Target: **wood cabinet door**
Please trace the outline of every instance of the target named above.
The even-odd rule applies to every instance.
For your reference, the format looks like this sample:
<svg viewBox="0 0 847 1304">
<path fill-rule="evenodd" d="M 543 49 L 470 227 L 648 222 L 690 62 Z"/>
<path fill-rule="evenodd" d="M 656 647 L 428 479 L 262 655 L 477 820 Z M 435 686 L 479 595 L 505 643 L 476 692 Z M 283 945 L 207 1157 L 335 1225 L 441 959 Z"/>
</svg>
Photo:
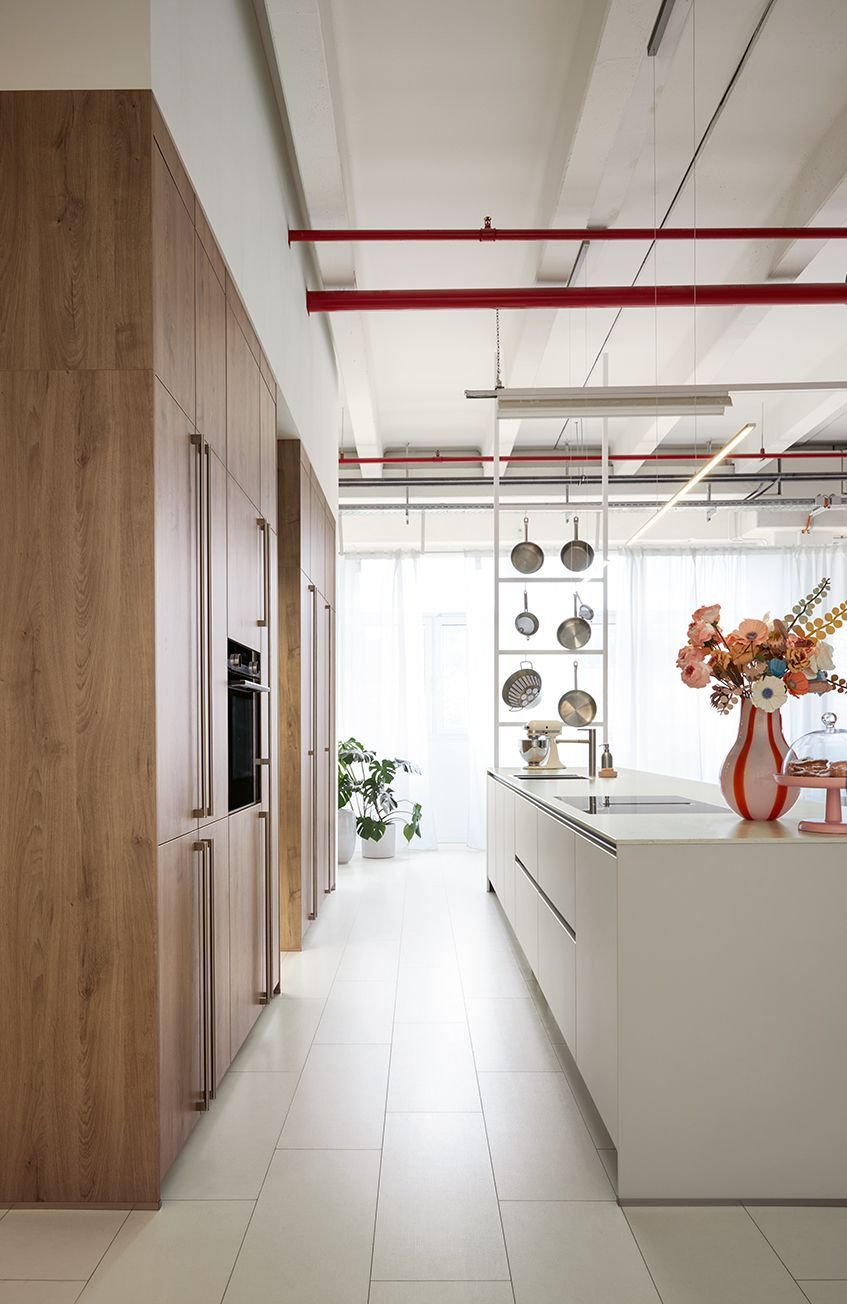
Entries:
<svg viewBox="0 0 847 1304">
<path fill-rule="evenodd" d="M 576 1054 L 577 1064 L 612 1139 L 617 1145 L 618 1131 L 617 936 L 617 862 L 615 857 L 577 835 L 575 844 L 577 937 L 576 954 Z"/>
<path fill-rule="evenodd" d="M 265 985 L 265 874 L 263 838 L 265 831 L 265 821 L 259 817 L 264 814 L 260 806 L 252 806 L 229 816 L 231 1040 L 231 1052 L 234 1058 L 263 1008 Z"/>
<path fill-rule="evenodd" d="M 193 427 L 168 391 L 157 379 L 154 383 L 155 543 L 156 740 L 157 768 L 157 842 L 161 844 L 194 829 L 200 804 L 199 727 L 198 495 L 202 455 L 201 447 L 192 441 Z"/>
<path fill-rule="evenodd" d="M 196 1124 L 203 1102 L 203 1072 L 202 909 L 204 862 L 193 833 L 165 844 L 158 852 L 159 1049 L 160 1107 L 160 1170 L 163 1175 L 168 1170 Z"/>
<path fill-rule="evenodd" d="M 264 557 L 263 537 L 258 522 L 257 509 L 230 474 L 227 485 L 227 566 L 228 636 L 248 648 L 262 651 L 262 627 L 259 623 L 263 615 L 264 593 L 263 575 Z"/>
<path fill-rule="evenodd" d="M 277 526 L 277 457 L 276 402 L 263 379 L 260 385 L 260 427 L 261 493 L 260 506 L 262 515 L 269 521 L 272 529 L 276 532 Z"/>
<path fill-rule="evenodd" d="M 311 543 L 311 566 L 310 577 L 317 586 L 322 594 L 325 587 L 325 551 L 326 547 L 324 505 L 323 495 L 313 471 L 311 477 L 311 485 L 312 501 L 310 525 Z"/>
<path fill-rule="evenodd" d="M 225 292 L 198 234 L 195 238 L 196 397 L 196 424 L 199 432 L 211 445 L 226 466 L 226 305 Z"/>
<path fill-rule="evenodd" d="M 192 214 L 188 210 L 159 149 L 155 146 L 152 151 L 153 277 L 153 323 L 154 371 L 192 422 L 195 415 L 195 235 Z"/>
<path fill-rule="evenodd" d="M 317 895 L 315 889 L 317 862 L 316 829 L 316 680 L 315 666 L 316 645 L 317 591 L 306 575 L 301 575 L 301 674 L 300 693 L 301 729 L 300 780 L 301 856 L 301 926 L 304 933 L 317 912 Z"/>
<path fill-rule="evenodd" d="M 213 1023 L 214 1034 L 213 1073 L 215 1091 L 219 1085 L 231 1064 L 230 918 L 229 833 L 229 819 L 225 818 L 203 828 L 201 838 L 211 842 L 211 857 L 210 866 L 212 877 L 211 894 Z"/>
<path fill-rule="evenodd" d="M 262 383 L 258 364 L 239 325 L 232 303 L 227 302 L 226 351 L 227 469 L 253 503 L 255 516 L 261 500 L 261 437 L 260 390 Z"/>
<path fill-rule="evenodd" d="M 270 618 L 266 648 L 267 666 L 267 682 L 271 693 L 262 695 L 262 756 L 269 761 L 262 771 L 261 805 L 268 815 L 268 825 L 264 835 L 269 839 L 266 850 L 268 875 L 267 890 L 267 926 L 269 931 L 270 983 L 270 995 L 278 988 L 280 980 L 280 918 L 279 787 L 279 709 L 280 697 L 278 635 L 279 621 L 278 564 L 277 537 L 272 531 L 270 537 Z"/>
<path fill-rule="evenodd" d="M 313 578 L 312 553 L 312 518 L 314 490 L 310 468 L 301 449 L 300 476 L 300 567 L 310 580 Z"/>
<path fill-rule="evenodd" d="M 206 545 L 209 555 L 208 591 L 209 595 L 208 681 L 210 685 L 209 696 L 209 750 L 208 779 L 211 813 L 200 820 L 202 825 L 220 819 L 228 813 L 228 715 L 227 656 L 228 618 L 227 475 L 222 462 L 207 444 L 204 455 L 208 520 Z"/>
<path fill-rule="evenodd" d="M 336 529 L 335 519 L 327 504 L 324 514 L 324 598 L 334 609 L 336 605 Z"/>
</svg>

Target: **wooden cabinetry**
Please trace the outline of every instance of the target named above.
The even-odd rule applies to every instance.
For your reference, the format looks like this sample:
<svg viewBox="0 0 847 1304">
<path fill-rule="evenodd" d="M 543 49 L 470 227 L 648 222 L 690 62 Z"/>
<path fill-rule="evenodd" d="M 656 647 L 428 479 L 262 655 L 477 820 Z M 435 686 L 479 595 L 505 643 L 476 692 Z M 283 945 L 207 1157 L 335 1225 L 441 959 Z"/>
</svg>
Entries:
<svg viewBox="0 0 847 1304">
<path fill-rule="evenodd" d="M 263 378 L 260 387 L 260 504 L 261 513 L 269 522 L 272 530 L 277 531 L 277 499 L 276 448 L 277 442 L 275 385 L 271 391 Z"/>
<path fill-rule="evenodd" d="M 305 930 L 318 913 L 325 894 L 334 889 L 336 878 L 336 796 L 334 563 L 336 546 L 334 520 L 299 441 L 283 440 L 278 443 L 279 579 L 280 602 L 279 647 L 280 696 L 284 706 L 281 720 L 279 790 L 283 838 L 280 861 L 281 931 L 283 950 L 299 949 Z M 332 584 L 328 583 L 327 558 L 332 557 Z"/>
<path fill-rule="evenodd" d="M 12 310 L 0 314 L 0 447 L 3 468 L 0 729 L 0 862 L 14 871 L 0 875 L 0 979 L 9 996 L 1 1019 L 0 1202 L 156 1206 L 163 1173 L 174 1159 L 279 977 L 274 861 L 279 830 L 276 643 L 273 581 L 275 489 L 270 469 L 276 428 L 276 383 L 150 92 L 0 92 L 0 148 L 4 185 L 3 295 Z M 228 816 L 227 632 L 261 652 L 270 692 L 263 727 L 271 774 L 260 805 Z"/>
</svg>

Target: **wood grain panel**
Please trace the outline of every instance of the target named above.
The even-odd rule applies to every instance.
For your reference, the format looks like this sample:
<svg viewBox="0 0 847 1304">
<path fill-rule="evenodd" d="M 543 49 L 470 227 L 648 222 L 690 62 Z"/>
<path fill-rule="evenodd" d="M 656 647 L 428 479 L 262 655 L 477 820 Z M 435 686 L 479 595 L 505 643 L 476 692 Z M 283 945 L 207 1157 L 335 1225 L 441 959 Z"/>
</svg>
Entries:
<svg viewBox="0 0 847 1304">
<path fill-rule="evenodd" d="M 274 403 L 276 403 L 276 395 L 277 383 L 273 372 L 269 362 L 263 350 L 260 350 L 260 369 L 262 377 L 274 398 Z"/>
<path fill-rule="evenodd" d="M 227 270 L 226 279 L 226 293 L 227 301 L 233 312 L 257 366 L 259 366 L 262 350 L 255 330 L 241 298 L 237 287 Z"/>
<path fill-rule="evenodd" d="M 0 92 L 0 369 L 114 369 L 151 367 L 152 350 L 150 170 L 151 166 L 150 93 L 129 91 Z"/>
<path fill-rule="evenodd" d="M 212 815 L 200 824 L 219 819 L 228 813 L 228 746 L 227 617 L 228 606 L 227 541 L 227 476 L 223 465 L 213 451 L 205 454 L 209 472 L 209 494 L 211 557 L 211 676 L 212 688 L 211 697 L 212 735 L 211 764 Z"/>
<path fill-rule="evenodd" d="M 202 1033 L 201 903 L 203 891 L 203 859 L 192 833 L 158 849 L 160 1052 L 160 1174 L 166 1174 L 199 1119 L 203 1095 Z"/>
<path fill-rule="evenodd" d="M 0 556 L 0 737 L 0 918 L 6 922 L 0 956 L 0 1101 L 0 1202 L 149 1203 L 158 1200 L 158 1084 L 154 767 L 153 552 L 153 423 L 150 373 L 82 372 L 0 374 Z"/>
<path fill-rule="evenodd" d="M 301 566 L 301 472 L 300 441 L 286 438 L 277 442 L 277 508 L 279 556 L 281 565 Z"/>
<path fill-rule="evenodd" d="M 228 537 L 227 567 L 228 603 L 228 636 L 249 648 L 261 651 L 261 637 L 263 630 L 258 624 L 262 609 L 262 538 L 258 525 L 257 510 L 231 476 L 228 476 L 227 503 Z"/>
<path fill-rule="evenodd" d="M 211 263 L 215 274 L 221 286 L 225 291 L 226 281 L 226 266 L 210 224 L 200 203 L 195 196 L 194 220 L 196 232 Z"/>
<path fill-rule="evenodd" d="M 226 305 L 224 293 L 200 239 L 195 239 L 195 284 L 196 372 L 196 424 L 199 432 L 207 439 L 223 462 L 226 462 Z"/>
<path fill-rule="evenodd" d="M 186 206 L 159 150 L 154 148 L 152 162 L 154 354 L 154 368 L 157 375 L 192 421 L 195 411 L 195 238 L 192 213 Z"/>
<path fill-rule="evenodd" d="M 304 701 L 302 675 L 303 656 L 302 589 L 308 583 L 297 565 L 287 564 L 285 551 L 280 539 L 278 636 L 280 717 L 279 726 L 280 764 L 277 771 L 280 818 L 280 900 L 281 946 L 283 951 L 300 949 L 302 938 L 303 884 L 310 872 L 311 860 L 307 865 L 308 833 L 304 847 L 304 828 L 308 831 L 310 816 L 302 812 L 301 772 L 308 733 L 311 692 Z"/>
<path fill-rule="evenodd" d="M 277 462 L 276 403 L 263 380 L 260 385 L 260 445 L 261 467 L 261 500 L 260 505 L 262 514 L 270 523 L 273 530 L 277 530 Z"/>
<path fill-rule="evenodd" d="M 300 564 L 304 573 L 311 578 L 313 571 L 313 535 L 312 524 L 314 505 L 313 484 L 311 468 L 301 449 L 300 484 L 300 517 L 301 521 L 300 530 L 301 535 L 300 546 Z"/>
<path fill-rule="evenodd" d="M 227 359 L 226 392 L 227 414 L 227 468 L 258 510 L 261 499 L 260 406 L 260 391 L 262 384 L 258 365 L 239 326 L 232 304 L 228 301 L 226 337 Z"/>
<path fill-rule="evenodd" d="M 155 477 L 156 607 L 155 640 L 157 677 L 156 682 L 157 822 L 159 844 L 197 828 L 194 812 L 200 805 L 198 752 L 199 746 L 198 703 L 199 690 L 197 528 L 197 470 L 200 452 L 192 443 L 192 427 L 187 417 L 158 379 L 155 383 Z M 145 637 L 150 642 L 153 629 L 146 630 Z"/>
<path fill-rule="evenodd" d="M 324 500 L 322 491 L 313 470 L 311 470 L 311 501 L 310 532 L 311 546 L 310 577 L 317 587 L 320 593 L 324 595 L 325 583 L 325 553 L 326 549 Z"/>
<path fill-rule="evenodd" d="M 175 144 L 162 115 L 155 97 L 151 96 L 151 120 L 153 137 L 165 161 L 186 208 L 193 217 L 194 211 L 194 195 L 192 186 Z"/>
<path fill-rule="evenodd" d="M 203 828 L 201 837 L 213 841 L 214 899 L 214 959 L 215 979 L 214 998 L 216 1087 L 218 1087 L 232 1061 L 231 1042 L 230 939 L 229 821 L 227 817 Z"/>
<path fill-rule="evenodd" d="M 231 1030 L 231 1050 L 233 1058 L 240 1048 L 262 1009 L 261 997 L 264 983 L 264 873 L 262 845 L 263 823 L 259 818 L 259 807 L 253 806 L 229 816 L 230 882 L 230 918 Z"/>
</svg>

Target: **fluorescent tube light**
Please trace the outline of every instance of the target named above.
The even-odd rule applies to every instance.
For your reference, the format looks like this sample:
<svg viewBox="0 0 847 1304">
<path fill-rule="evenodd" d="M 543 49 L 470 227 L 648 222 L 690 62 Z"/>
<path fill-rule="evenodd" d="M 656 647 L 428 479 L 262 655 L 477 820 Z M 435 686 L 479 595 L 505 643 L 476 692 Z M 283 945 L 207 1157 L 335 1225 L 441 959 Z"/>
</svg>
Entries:
<svg viewBox="0 0 847 1304">
<path fill-rule="evenodd" d="M 626 542 L 625 547 L 631 546 L 649 530 L 698 484 L 704 479 L 733 452 L 755 427 L 755 423 L 746 423 L 718 452 L 693 475 L 689 481 L 672 495 Z"/>
<path fill-rule="evenodd" d="M 726 386 L 590 387 L 512 389 L 506 388 L 495 391 L 466 391 L 466 397 L 492 397 L 497 399 L 497 414 L 502 419 L 593 417 L 638 417 L 688 415 L 722 415 L 733 403 Z"/>
</svg>

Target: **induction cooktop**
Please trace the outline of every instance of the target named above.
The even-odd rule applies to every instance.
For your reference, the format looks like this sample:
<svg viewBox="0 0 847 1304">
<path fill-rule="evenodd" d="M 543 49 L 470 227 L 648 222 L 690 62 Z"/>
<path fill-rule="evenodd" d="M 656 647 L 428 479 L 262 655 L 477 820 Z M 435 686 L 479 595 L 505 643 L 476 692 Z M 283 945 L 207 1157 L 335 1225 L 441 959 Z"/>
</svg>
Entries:
<svg viewBox="0 0 847 1304">
<path fill-rule="evenodd" d="M 589 814 L 666 814 L 715 812 L 724 811 L 724 808 L 700 801 L 676 796 L 647 795 L 639 796 L 571 797 L 573 796 L 557 796 L 558 800 Z"/>
</svg>

